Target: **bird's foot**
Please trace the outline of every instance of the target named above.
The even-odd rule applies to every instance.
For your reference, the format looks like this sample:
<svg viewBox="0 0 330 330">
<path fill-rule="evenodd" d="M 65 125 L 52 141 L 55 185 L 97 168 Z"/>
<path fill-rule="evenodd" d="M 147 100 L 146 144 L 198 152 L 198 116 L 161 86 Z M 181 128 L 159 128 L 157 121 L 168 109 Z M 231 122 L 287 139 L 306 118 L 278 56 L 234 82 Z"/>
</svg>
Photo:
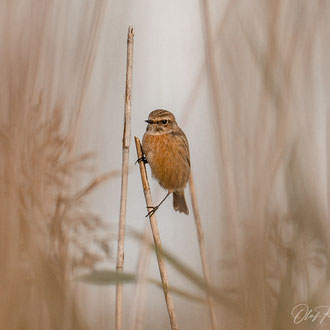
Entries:
<svg viewBox="0 0 330 330">
<path fill-rule="evenodd" d="M 143 156 L 137 159 L 135 163 L 136 165 L 136 163 L 140 163 L 142 161 L 146 164 L 147 162 L 148 164 L 148 162 L 145 156 L 143 154 Z"/>
<path fill-rule="evenodd" d="M 156 212 L 159 207 L 159 205 L 157 206 L 148 206 L 147 209 L 151 209 L 145 217 L 151 216 Z"/>
</svg>

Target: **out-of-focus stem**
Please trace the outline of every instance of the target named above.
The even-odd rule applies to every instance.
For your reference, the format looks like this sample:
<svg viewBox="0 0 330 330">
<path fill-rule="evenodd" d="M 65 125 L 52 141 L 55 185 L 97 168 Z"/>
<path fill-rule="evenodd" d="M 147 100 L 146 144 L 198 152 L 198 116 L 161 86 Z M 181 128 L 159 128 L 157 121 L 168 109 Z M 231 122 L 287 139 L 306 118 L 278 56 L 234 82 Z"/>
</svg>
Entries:
<svg viewBox="0 0 330 330">
<path fill-rule="evenodd" d="M 190 174 L 189 183 L 191 198 L 194 216 L 196 227 L 199 246 L 202 265 L 204 278 L 205 281 L 208 286 L 211 285 L 209 268 L 207 260 L 204 236 L 202 228 L 201 222 L 196 193 L 195 186 L 192 174 Z M 217 330 L 217 323 L 215 310 L 214 301 L 210 295 L 207 291 L 207 300 L 209 311 L 211 321 L 211 325 L 213 330 Z"/>
</svg>

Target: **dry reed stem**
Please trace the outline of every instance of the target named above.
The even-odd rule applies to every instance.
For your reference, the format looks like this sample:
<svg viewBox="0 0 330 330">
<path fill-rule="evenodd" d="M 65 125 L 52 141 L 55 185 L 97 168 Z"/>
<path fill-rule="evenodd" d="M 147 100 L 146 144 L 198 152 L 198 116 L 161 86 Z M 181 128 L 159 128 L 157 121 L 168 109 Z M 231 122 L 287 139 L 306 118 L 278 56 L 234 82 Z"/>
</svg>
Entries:
<svg viewBox="0 0 330 330">
<path fill-rule="evenodd" d="M 190 90 L 189 95 L 186 100 L 183 113 L 181 116 L 183 118 L 179 121 L 183 127 L 189 119 L 189 114 L 191 114 L 193 106 L 195 103 L 201 89 L 202 83 L 203 82 L 206 68 L 206 61 L 203 61 L 202 65 L 201 65 L 198 73 L 195 78 L 193 86 Z M 225 24 L 230 16 L 231 12 L 233 8 L 237 1 L 230 1 L 227 5 L 220 21 L 217 26 L 215 35 L 212 44 L 214 44 L 214 52 L 219 47 L 220 43 L 216 43 L 216 41 L 223 32 Z"/>
<path fill-rule="evenodd" d="M 134 33 L 134 28 L 130 25 L 128 29 L 127 46 L 127 57 L 126 78 L 126 82 L 124 116 L 124 128 L 122 146 L 123 144 L 122 161 L 122 170 L 121 189 L 120 212 L 118 235 L 117 255 L 116 272 L 123 272 L 124 260 L 124 249 L 125 229 L 126 215 L 127 193 L 128 180 L 129 160 L 129 153 L 131 129 L 131 101 L 132 79 L 133 55 Z M 115 322 L 115 330 L 122 330 L 122 305 L 123 287 L 121 283 L 116 284 L 116 299 Z"/>
<path fill-rule="evenodd" d="M 145 306 L 145 294 L 146 288 L 145 283 L 147 279 L 147 273 L 149 268 L 151 251 L 149 244 L 149 241 L 151 241 L 150 233 L 146 224 L 144 231 L 143 237 L 141 243 L 140 255 L 139 256 L 137 268 L 137 276 L 136 291 L 134 305 L 133 309 L 130 330 L 141 330 L 143 329 Z"/>
<path fill-rule="evenodd" d="M 95 6 L 83 7 L 79 14 L 93 17 L 91 21 L 82 20 L 76 25 L 70 23 L 77 16 L 65 2 L 15 1 L 1 1 L 1 40 L 5 40 L 7 47 L 0 47 L 1 72 L 0 97 L 1 108 L 0 123 L 0 160 L 0 235 L 1 249 L 0 266 L 2 270 L 0 277 L 1 294 L 0 305 L 0 329 L 87 329 L 87 323 L 79 310 L 75 295 L 77 288 L 71 281 L 71 274 L 81 265 L 77 260 L 85 260 L 93 255 L 88 252 L 86 241 L 100 243 L 94 235 L 100 230 L 96 221 L 84 208 L 83 198 L 102 178 L 96 181 L 78 194 L 74 194 L 76 187 L 75 182 L 85 166 L 85 157 L 76 156 L 77 151 L 74 145 L 79 144 L 78 125 L 73 118 L 77 107 L 72 105 L 80 104 L 83 112 L 83 104 L 79 101 L 87 91 L 89 75 L 80 75 L 80 71 L 91 72 L 93 67 L 91 62 L 88 70 L 86 59 L 90 58 L 96 44 L 93 34 L 88 37 L 81 30 L 92 31 L 102 25 L 95 12 Z M 72 65 L 71 57 L 64 54 L 69 41 L 79 66 Z M 66 198 L 64 203 L 61 196 L 73 196 Z M 74 86 L 86 86 L 83 90 Z M 67 128 L 72 118 L 72 127 Z M 68 75 L 72 80 L 64 80 Z M 94 15 L 89 14 L 92 7 Z M 91 45 L 87 50 L 85 44 Z"/>
<path fill-rule="evenodd" d="M 208 0 L 201 0 L 202 14 L 202 22 L 205 34 L 205 51 L 208 81 L 210 85 L 213 109 L 218 127 L 216 131 L 217 137 L 219 141 L 219 149 L 222 151 L 216 156 L 219 157 L 222 171 L 222 187 L 224 192 L 224 205 L 226 205 L 226 219 L 231 229 L 233 235 L 235 254 L 237 258 L 237 269 L 239 281 L 240 292 L 243 292 L 242 266 L 243 260 L 241 250 L 243 250 L 242 243 L 239 239 L 240 228 L 237 204 L 237 197 L 236 195 L 233 172 L 232 160 L 229 154 L 228 146 L 228 142 L 226 138 L 223 120 L 223 112 L 221 106 L 221 100 L 219 87 L 219 83 L 217 75 L 217 70 L 214 46 L 212 42 L 214 39 L 212 33 L 209 4 Z M 246 314 L 246 305 L 243 304 L 244 308 L 243 315 Z"/>
<path fill-rule="evenodd" d="M 189 180 L 189 186 L 192 204 L 197 233 L 199 246 L 202 265 L 204 278 L 205 282 L 209 287 L 211 283 L 210 278 L 209 265 L 208 267 L 207 257 L 204 238 L 198 206 L 197 196 L 196 193 L 195 186 L 192 173 L 191 172 Z M 207 292 L 207 300 L 209 311 L 211 322 L 212 329 L 215 330 L 217 329 L 217 323 L 215 311 L 214 301 L 209 292 Z"/>
<path fill-rule="evenodd" d="M 178 330 L 179 328 L 174 308 L 172 297 L 169 291 L 169 287 L 167 271 L 165 265 L 162 255 L 162 248 L 159 230 L 158 227 L 155 215 L 149 215 L 150 224 L 154 241 L 157 259 L 163 288 L 166 303 L 171 325 L 171 330 Z M 144 162 L 140 160 L 139 164 L 143 189 L 147 206 L 152 206 L 153 204 L 145 166 Z M 135 141 L 138 160 L 143 156 L 142 147 L 139 139 L 135 136 Z"/>
<path fill-rule="evenodd" d="M 139 256 L 138 260 L 137 271 L 137 275 L 136 292 L 133 310 L 132 314 L 130 330 L 143 330 L 145 308 L 146 288 L 147 274 L 150 262 L 151 249 L 150 245 L 152 245 L 151 240 L 152 240 L 150 230 L 149 232 L 148 227 L 146 224 L 144 231 L 144 233 L 140 240 L 142 245 Z M 173 293 L 173 287 L 172 290 Z"/>
<path fill-rule="evenodd" d="M 107 1 L 106 0 L 96 1 L 93 11 L 93 23 L 88 38 L 89 42 L 88 47 L 88 55 L 86 63 L 84 68 L 81 89 L 81 93 L 79 98 L 77 101 L 77 106 L 76 111 L 71 118 L 70 124 L 70 128 L 69 132 L 72 132 L 73 140 L 76 144 L 76 137 L 79 136 L 80 130 L 81 128 L 82 114 L 84 107 L 87 91 L 91 77 L 92 71 L 96 56 L 96 51 L 98 43 L 100 38 L 101 30 L 103 23 Z"/>
</svg>

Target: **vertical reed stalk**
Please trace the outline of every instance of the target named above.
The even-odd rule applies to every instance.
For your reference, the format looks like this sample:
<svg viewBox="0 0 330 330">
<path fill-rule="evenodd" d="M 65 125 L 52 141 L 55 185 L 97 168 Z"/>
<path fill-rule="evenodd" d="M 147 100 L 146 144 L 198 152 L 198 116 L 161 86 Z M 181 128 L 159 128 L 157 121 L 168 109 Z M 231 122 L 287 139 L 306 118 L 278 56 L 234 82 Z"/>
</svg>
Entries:
<svg viewBox="0 0 330 330">
<path fill-rule="evenodd" d="M 126 215 L 127 193 L 128 180 L 129 160 L 129 153 L 131 129 L 131 100 L 132 78 L 133 55 L 134 33 L 134 28 L 129 25 L 127 41 L 127 56 L 126 79 L 125 101 L 124 114 L 124 128 L 122 146 L 123 146 L 122 159 L 122 168 L 121 189 L 120 212 L 118 235 L 117 255 L 116 272 L 123 272 L 124 260 L 124 249 L 125 229 Z M 115 330 L 122 330 L 122 304 L 123 288 L 121 283 L 116 284 L 116 299 L 115 322 Z"/>
<path fill-rule="evenodd" d="M 208 287 L 211 285 L 210 276 L 209 268 L 207 260 L 204 236 L 201 223 L 200 215 L 198 207 L 197 197 L 193 177 L 191 172 L 189 180 L 189 186 L 192 204 L 197 233 L 199 246 L 202 265 L 203 271 L 204 279 Z M 209 311 L 211 322 L 212 329 L 215 330 L 217 329 L 217 323 L 213 298 L 210 295 L 207 291 L 207 300 Z"/>
<path fill-rule="evenodd" d="M 100 38 L 101 30 L 103 24 L 105 12 L 107 1 L 103 0 L 96 2 L 94 7 L 93 12 L 92 28 L 89 35 L 88 50 L 88 56 L 84 67 L 82 83 L 80 96 L 77 101 L 76 109 L 77 109 L 70 120 L 70 127 L 69 132 L 72 132 L 73 140 L 76 144 L 76 138 L 80 133 L 82 117 L 82 112 L 84 108 L 85 101 L 88 87 L 90 82 L 92 71 L 93 66 L 95 61 L 96 55 L 97 46 Z"/>
<path fill-rule="evenodd" d="M 166 303 L 171 325 L 171 330 L 178 330 L 179 328 L 174 308 L 172 297 L 169 291 L 169 287 L 167 271 L 165 265 L 163 258 L 161 254 L 162 248 L 159 230 L 156 219 L 155 214 L 151 214 L 153 215 L 149 215 L 150 224 L 154 241 L 157 259 L 163 288 Z M 139 163 L 142 183 L 146 202 L 147 206 L 152 206 L 153 204 L 145 166 L 144 162 L 140 161 Z M 143 155 L 141 144 L 139 139 L 135 136 L 135 141 L 138 159 L 142 157 Z"/>
<path fill-rule="evenodd" d="M 216 120 L 218 126 L 216 130 L 217 138 L 219 142 L 219 148 L 221 151 L 217 156 L 220 161 L 222 173 L 222 188 L 224 192 L 223 196 L 226 207 L 225 217 L 229 225 L 233 236 L 235 253 L 237 260 L 237 267 L 240 291 L 243 299 L 242 307 L 243 309 L 242 313 L 247 320 L 249 317 L 246 311 L 246 301 L 245 293 L 243 290 L 243 263 L 244 259 L 242 251 L 244 251 L 244 247 L 240 239 L 240 227 L 237 203 L 237 198 L 235 188 L 232 161 L 228 148 L 228 143 L 225 132 L 225 127 L 223 121 L 223 110 L 221 107 L 221 103 L 219 83 L 218 79 L 214 45 L 212 42 L 214 39 L 212 32 L 209 4 L 209 0 L 201 0 L 202 16 L 201 14 L 203 28 L 205 35 L 205 51 L 208 81 L 210 85 L 210 94 L 211 94 L 213 110 Z"/>
<path fill-rule="evenodd" d="M 146 283 L 147 277 L 150 261 L 151 252 L 150 245 L 151 240 L 150 233 L 146 225 L 141 243 L 141 247 L 140 252 L 137 269 L 137 276 L 136 291 L 133 311 L 132 314 L 130 330 L 143 330 L 144 317 L 145 313 L 145 305 L 146 287 Z"/>
</svg>

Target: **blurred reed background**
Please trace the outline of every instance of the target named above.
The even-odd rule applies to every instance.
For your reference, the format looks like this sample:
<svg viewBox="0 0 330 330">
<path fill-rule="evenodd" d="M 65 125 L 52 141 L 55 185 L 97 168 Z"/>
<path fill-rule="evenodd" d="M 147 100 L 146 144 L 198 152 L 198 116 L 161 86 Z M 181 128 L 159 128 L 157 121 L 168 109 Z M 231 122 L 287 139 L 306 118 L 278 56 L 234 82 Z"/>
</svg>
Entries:
<svg viewBox="0 0 330 330">
<path fill-rule="evenodd" d="M 84 209 L 84 198 L 96 186 L 109 176 L 102 176 L 84 185 L 77 185 L 82 172 L 90 172 L 91 154 L 78 152 L 80 117 L 93 59 L 93 52 L 97 36 L 95 32 L 99 27 L 101 5 L 81 5 L 81 17 L 76 17 L 77 21 L 68 27 L 68 13 L 73 10 L 67 2 L 37 1 L 1 1 L 1 26 L 0 30 L 1 38 L 0 58 L 1 66 L 0 100 L 1 106 L 0 143 L 1 153 L 1 193 L 0 214 L 1 270 L 0 329 L 87 329 L 86 322 L 80 315 L 75 302 L 75 289 L 71 282 L 73 270 L 82 267 L 91 267 L 97 262 L 107 256 L 109 238 L 99 231 L 104 226 L 97 216 Z M 82 37 L 87 32 L 88 38 Z"/>
<path fill-rule="evenodd" d="M 72 280 L 78 275 L 96 269 L 115 269 L 115 235 L 119 213 L 121 143 L 123 119 L 127 26 L 133 23 L 136 32 L 134 58 L 132 113 L 132 134 L 142 137 L 145 127 L 143 121 L 151 110 L 163 107 L 173 111 L 190 140 L 192 165 L 211 270 L 219 329 L 279 330 L 300 329 L 329 329 L 329 320 L 307 320 L 295 325 L 290 312 L 296 304 L 305 303 L 312 307 L 330 304 L 329 267 L 329 84 L 330 80 L 329 43 L 330 8 L 328 2 L 303 0 L 233 1 L 132 2 L 80 1 L 16 1 L 2 0 L 0 4 L 0 82 L 0 181 L 0 240 L 1 268 L 0 329 L 114 329 L 114 284 L 101 287 Z M 132 168 L 136 157 L 134 147 L 131 152 L 127 217 L 128 233 L 126 242 L 124 271 L 141 275 L 137 284 L 124 284 L 124 329 L 170 329 L 161 289 L 148 285 L 147 278 L 159 278 L 153 252 L 139 239 L 134 238 L 131 229 L 143 234 L 146 225 L 143 195 L 137 167 Z M 205 298 L 205 287 L 193 277 L 202 273 L 193 218 L 174 213 L 168 201 L 157 213 L 164 249 L 177 259 L 169 260 L 169 284 L 195 296 Z M 190 297 L 173 293 L 178 320 L 182 329 L 211 330 L 207 305 Z M 155 183 L 151 188 L 156 202 L 163 194 Z"/>
</svg>

